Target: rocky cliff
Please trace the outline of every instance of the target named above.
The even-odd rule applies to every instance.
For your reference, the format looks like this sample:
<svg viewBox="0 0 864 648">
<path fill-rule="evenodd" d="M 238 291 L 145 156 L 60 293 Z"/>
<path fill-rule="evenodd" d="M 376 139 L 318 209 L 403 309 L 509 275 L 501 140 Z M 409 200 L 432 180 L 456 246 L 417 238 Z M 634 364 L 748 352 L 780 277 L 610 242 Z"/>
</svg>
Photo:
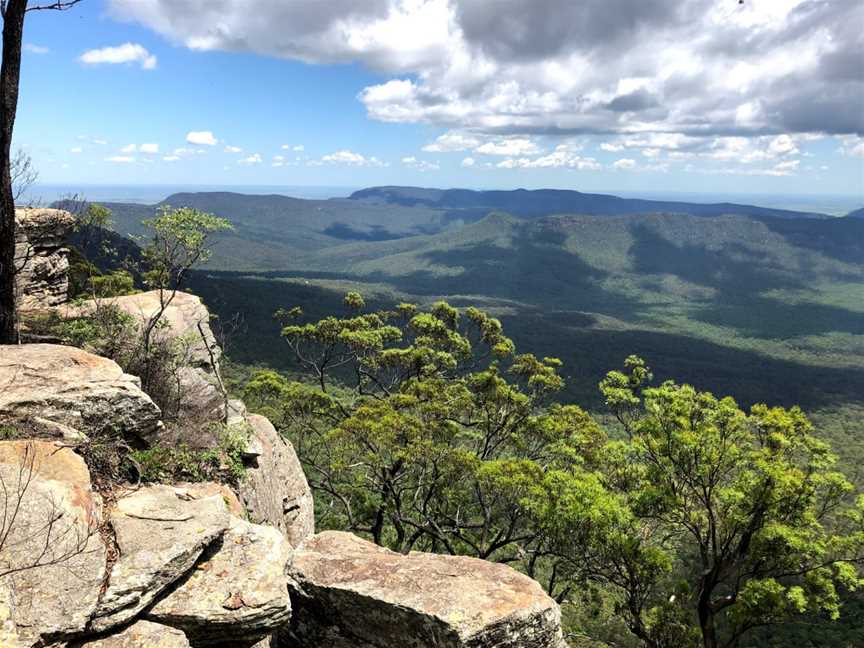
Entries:
<svg viewBox="0 0 864 648">
<path fill-rule="evenodd" d="M 112 447 L 154 448 L 159 444 L 195 443 L 204 449 L 215 441 L 203 427 L 197 437 L 186 426 L 183 438 L 174 438 L 161 420 L 161 413 L 136 379 L 110 360 L 70 346 L 39 344 L 0 347 L 0 492 L 0 520 L 0 644 L 3 648 L 68 647 L 118 648 L 204 646 L 315 648 L 322 647 L 560 648 L 563 644 L 558 606 L 532 580 L 503 565 L 466 558 L 418 553 L 398 555 L 345 532 L 314 533 L 313 497 L 295 452 L 264 417 L 247 414 L 242 404 L 224 399 L 218 365 L 219 352 L 200 299 L 180 294 L 166 318 L 166 329 L 193 340 L 185 386 L 193 405 L 216 419 L 244 424 L 248 437 L 242 477 L 234 484 L 190 483 L 139 484 L 134 478 L 107 484 L 98 473 L 110 469 Z M 146 293 L 117 299 L 116 305 L 129 314 L 147 318 L 154 296 Z"/>
<path fill-rule="evenodd" d="M 16 263 L 18 290 L 21 310 L 32 310 L 48 308 L 65 302 L 68 288 L 68 252 L 64 245 L 66 237 L 74 223 L 73 217 L 67 212 L 62 210 L 37 208 L 39 209 L 16 209 Z"/>
</svg>

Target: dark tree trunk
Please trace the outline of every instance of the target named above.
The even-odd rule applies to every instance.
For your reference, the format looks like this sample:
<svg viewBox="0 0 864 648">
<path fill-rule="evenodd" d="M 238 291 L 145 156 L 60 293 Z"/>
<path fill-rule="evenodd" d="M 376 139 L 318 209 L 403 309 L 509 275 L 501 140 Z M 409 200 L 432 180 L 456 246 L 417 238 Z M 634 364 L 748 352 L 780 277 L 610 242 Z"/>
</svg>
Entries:
<svg viewBox="0 0 864 648">
<path fill-rule="evenodd" d="M 21 55 L 24 20 L 27 7 L 27 0 L 8 0 L 3 17 L 2 65 L 0 69 L 0 344 L 17 344 L 17 318 L 15 284 L 15 208 L 10 167 L 12 136 L 18 101 Z"/>
</svg>

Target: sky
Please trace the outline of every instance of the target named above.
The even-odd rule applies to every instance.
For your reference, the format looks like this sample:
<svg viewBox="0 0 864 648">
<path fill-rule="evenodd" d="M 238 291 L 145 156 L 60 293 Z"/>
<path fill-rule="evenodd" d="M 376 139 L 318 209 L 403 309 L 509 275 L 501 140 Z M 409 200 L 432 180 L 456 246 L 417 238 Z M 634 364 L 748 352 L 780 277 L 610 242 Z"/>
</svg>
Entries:
<svg viewBox="0 0 864 648">
<path fill-rule="evenodd" d="M 385 184 L 483 188 L 548 187 L 594 190 L 820 194 L 864 194 L 864 3 L 857 0 L 401 0 L 85 0 L 67 12 L 31 12 L 25 26 L 21 89 L 14 143 L 30 153 L 44 183 L 370 186 Z"/>
</svg>

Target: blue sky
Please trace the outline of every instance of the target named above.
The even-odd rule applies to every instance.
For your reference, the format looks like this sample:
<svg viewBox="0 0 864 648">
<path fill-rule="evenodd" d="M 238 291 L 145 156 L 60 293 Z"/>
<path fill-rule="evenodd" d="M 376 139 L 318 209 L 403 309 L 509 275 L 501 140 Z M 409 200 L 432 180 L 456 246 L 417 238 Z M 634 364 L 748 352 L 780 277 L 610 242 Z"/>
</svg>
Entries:
<svg viewBox="0 0 864 648">
<path fill-rule="evenodd" d="M 864 193 L 864 51 L 861 34 L 847 27 L 861 22 L 860 3 L 837 0 L 830 11 L 815 0 L 751 3 L 746 14 L 730 3 L 689 0 L 670 15 L 668 2 L 617 0 L 580 3 L 538 0 L 529 13 L 523 1 L 398 0 L 259 2 L 254 13 L 243 0 L 204 4 L 191 0 L 86 0 L 70 12 L 36 12 L 27 18 L 16 143 L 32 155 L 42 182 L 72 184 L 417 185 L 779 193 Z"/>
</svg>

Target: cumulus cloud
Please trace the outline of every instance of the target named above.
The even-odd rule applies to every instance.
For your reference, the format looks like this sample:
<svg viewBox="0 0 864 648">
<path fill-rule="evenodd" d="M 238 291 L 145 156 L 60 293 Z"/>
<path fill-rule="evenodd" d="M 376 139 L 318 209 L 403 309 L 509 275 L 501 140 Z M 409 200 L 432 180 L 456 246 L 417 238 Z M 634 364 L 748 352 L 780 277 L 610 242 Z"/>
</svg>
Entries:
<svg viewBox="0 0 864 648">
<path fill-rule="evenodd" d="M 134 163 L 136 159 L 132 156 L 113 156 L 105 158 L 105 161 L 116 163 Z"/>
<path fill-rule="evenodd" d="M 602 165 L 593 157 L 583 157 L 577 153 L 578 148 L 568 144 L 562 144 L 557 146 L 553 152 L 547 155 L 531 158 L 526 157 L 506 159 L 495 165 L 499 168 L 508 169 L 521 168 L 525 169 L 552 168 L 566 168 L 584 171 L 593 171 L 601 169 Z"/>
<path fill-rule="evenodd" d="M 238 153 L 242 153 L 243 149 L 239 147 L 234 146 L 226 145 L 224 149 L 224 152 L 237 154 Z"/>
<path fill-rule="evenodd" d="M 305 146 L 301 144 L 291 145 L 293 144 L 283 144 L 281 147 L 282 150 L 290 150 L 296 152 L 302 152 L 305 150 Z"/>
<path fill-rule="evenodd" d="M 137 150 L 137 146 L 134 144 L 128 144 L 120 149 L 121 153 L 135 153 Z"/>
<path fill-rule="evenodd" d="M 523 138 L 509 138 L 501 140 L 487 142 L 475 148 L 474 151 L 481 154 L 490 155 L 512 156 L 519 155 L 530 155 L 538 152 L 539 148 L 534 142 L 529 139 Z"/>
<path fill-rule="evenodd" d="M 156 143 L 144 143 L 139 146 L 139 152 L 146 154 L 151 154 L 151 155 L 159 153 L 159 145 Z"/>
<path fill-rule="evenodd" d="M 388 164 L 373 156 L 369 157 L 351 151 L 346 149 L 342 149 L 331 154 L 324 155 L 319 161 L 312 161 L 311 165 L 324 164 L 340 164 L 354 166 L 362 166 L 379 167 L 388 166 Z"/>
<path fill-rule="evenodd" d="M 797 0 L 749 2 L 706 0 L 531 0 L 332 0 L 328 2 L 269 2 L 249 11 L 245 0 L 202 3 L 198 0 L 108 0 L 113 15 L 149 26 L 174 41 L 196 50 L 247 51 L 315 63 L 356 61 L 392 77 L 365 89 L 358 95 L 372 118 L 390 122 L 420 122 L 489 133 L 529 135 L 533 133 L 680 133 L 693 136 L 754 135 L 813 132 L 864 135 L 864 113 L 859 109 L 864 83 L 860 54 L 864 45 L 864 6 L 857 0 Z M 432 144 L 432 151 L 445 150 L 446 144 Z"/>
<path fill-rule="evenodd" d="M 173 162 L 178 161 L 182 158 L 181 157 L 177 155 L 167 155 L 169 156 L 164 156 L 162 159 L 167 162 Z"/>
<path fill-rule="evenodd" d="M 628 170 L 632 169 L 636 167 L 636 161 L 633 159 L 627 158 L 623 158 L 615 161 L 612 165 L 613 168 L 619 170 Z"/>
<path fill-rule="evenodd" d="M 469 168 L 475 166 L 476 162 L 475 158 L 470 157 L 466 157 L 461 161 L 461 166 L 465 168 Z"/>
<path fill-rule="evenodd" d="M 433 142 L 424 146 L 422 150 L 428 152 L 454 152 L 474 149 L 482 144 L 482 140 L 478 136 L 456 132 L 448 132 L 438 137 Z"/>
<path fill-rule="evenodd" d="M 237 163 L 247 165 L 259 164 L 263 162 L 261 155 L 256 153 L 241 159 Z"/>
<path fill-rule="evenodd" d="M 187 133 L 186 140 L 189 143 L 197 145 L 214 146 L 219 142 L 211 131 L 191 131 Z"/>
<path fill-rule="evenodd" d="M 112 64 L 125 64 L 138 63 L 142 69 L 149 70 L 155 69 L 157 65 L 157 57 L 149 53 L 149 51 L 140 44 L 129 42 L 118 46 L 112 46 L 85 51 L 78 59 L 83 63 L 89 65 Z"/>
<path fill-rule="evenodd" d="M 841 147 L 840 151 L 844 156 L 859 157 L 864 158 L 864 137 L 850 136 L 845 136 L 840 138 Z"/>
<path fill-rule="evenodd" d="M 407 157 L 403 157 L 401 161 L 404 166 L 422 171 L 439 170 L 440 168 L 439 164 L 434 162 L 429 162 L 425 160 L 420 160 L 413 156 L 409 156 Z"/>
</svg>

